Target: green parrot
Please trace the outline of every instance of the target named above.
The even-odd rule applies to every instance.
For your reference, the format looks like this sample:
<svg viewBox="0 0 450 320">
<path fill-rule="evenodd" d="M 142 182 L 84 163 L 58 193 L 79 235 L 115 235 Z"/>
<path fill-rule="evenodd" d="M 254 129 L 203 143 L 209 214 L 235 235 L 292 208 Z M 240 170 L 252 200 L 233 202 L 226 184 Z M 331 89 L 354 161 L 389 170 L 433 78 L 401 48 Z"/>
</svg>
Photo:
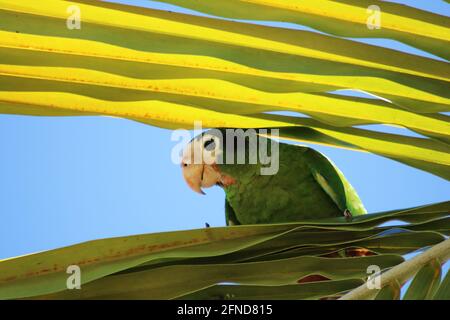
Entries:
<svg viewBox="0 0 450 320">
<path fill-rule="evenodd" d="M 303 220 L 344 216 L 348 218 L 367 213 L 355 190 L 336 166 L 326 156 L 309 147 L 282 143 L 263 137 L 255 129 L 210 129 L 192 139 L 182 152 L 181 166 L 184 178 L 190 188 L 199 193 L 204 194 L 202 189 L 218 185 L 225 191 L 225 216 L 227 225 L 274 223 L 293 222 Z"/>
</svg>

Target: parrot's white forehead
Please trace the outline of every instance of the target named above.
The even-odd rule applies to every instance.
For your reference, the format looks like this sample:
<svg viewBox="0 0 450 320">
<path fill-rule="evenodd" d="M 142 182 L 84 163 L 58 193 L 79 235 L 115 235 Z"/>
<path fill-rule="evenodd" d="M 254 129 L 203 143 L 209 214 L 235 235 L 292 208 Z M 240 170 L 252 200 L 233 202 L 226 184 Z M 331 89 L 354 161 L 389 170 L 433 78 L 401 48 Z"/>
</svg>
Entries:
<svg viewBox="0 0 450 320">
<path fill-rule="evenodd" d="M 211 129 L 200 134 L 193 138 L 189 143 L 184 149 L 182 153 L 182 158 L 183 162 L 188 163 L 208 163 L 210 164 L 215 163 L 218 158 L 218 156 L 222 154 L 223 150 L 223 138 L 221 132 L 215 129 Z"/>
<path fill-rule="evenodd" d="M 204 142 L 211 139 L 212 137 L 215 141 L 217 139 L 222 140 L 223 138 L 222 132 L 216 129 L 210 129 L 198 135 L 191 140 L 191 142 L 195 141 L 200 141 Z"/>
</svg>

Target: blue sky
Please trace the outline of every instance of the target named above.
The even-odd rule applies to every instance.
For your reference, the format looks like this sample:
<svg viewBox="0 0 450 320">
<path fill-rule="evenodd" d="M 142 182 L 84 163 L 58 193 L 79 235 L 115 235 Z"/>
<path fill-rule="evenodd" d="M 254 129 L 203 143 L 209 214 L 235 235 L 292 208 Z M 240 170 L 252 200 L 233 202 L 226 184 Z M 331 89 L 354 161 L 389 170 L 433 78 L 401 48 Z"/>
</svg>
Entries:
<svg viewBox="0 0 450 320">
<path fill-rule="evenodd" d="M 224 226 L 224 193 L 218 188 L 207 189 L 207 196 L 201 196 L 190 191 L 183 181 L 179 167 L 171 162 L 171 151 L 175 143 L 170 139 L 171 131 L 152 127 L 126 120 L 107 117 L 77 117 L 55 118 L 0 115 L 0 259 L 63 246 L 88 240 L 108 237 L 173 230 L 200 228 L 207 222 L 212 226 Z M 343 171 L 359 193 L 368 210 L 372 212 L 413 206 L 435 202 L 449 200 L 450 184 L 442 179 L 378 156 L 324 147 L 314 147 L 329 156 Z M 440 0 L 424 1 L 396 1 L 443 14 L 449 14 L 449 5 Z M 429 55 L 393 41 L 376 39 L 363 41 L 417 54 Z M 122 1 L 130 4 L 182 11 L 173 7 L 150 1 Z M 377 126 L 372 128 L 410 134 L 407 130 Z"/>
</svg>

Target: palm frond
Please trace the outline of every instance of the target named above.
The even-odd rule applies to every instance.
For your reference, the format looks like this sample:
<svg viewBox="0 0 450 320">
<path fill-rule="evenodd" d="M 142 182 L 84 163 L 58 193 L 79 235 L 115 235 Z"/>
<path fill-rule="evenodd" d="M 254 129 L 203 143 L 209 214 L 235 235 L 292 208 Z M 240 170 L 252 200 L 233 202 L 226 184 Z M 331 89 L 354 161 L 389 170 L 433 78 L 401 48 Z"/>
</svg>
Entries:
<svg viewBox="0 0 450 320">
<path fill-rule="evenodd" d="M 368 277 L 367 268 L 375 264 L 382 270 L 397 266 L 404 261 L 402 255 L 443 242 L 450 231 L 449 222 L 450 202 L 432 205 L 355 217 L 351 223 L 339 218 L 283 224 L 224 227 L 131 236 L 91 241 L 68 247 L 0 261 L 0 299 L 34 298 L 43 299 L 121 299 L 234 298 L 238 299 L 275 298 L 323 298 L 339 295 L 359 286 Z M 72 265 L 80 266 L 82 290 L 67 290 L 66 283 L 68 276 L 66 269 Z M 405 225 L 388 227 L 379 225 L 394 220 L 404 221 Z M 409 290 L 420 290 L 422 284 L 413 284 Z M 429 273 L 424 271 L 419 274 L 421 278 L 429 277 Z"/>
<path fill-rule="evenodd" d="M 283 128 L 280 137 L 372 152 L 449 179 L 450 156 L 448 142 L 450 127 L 447 116 L 440 113 L 450 111 L 448 83 L 450 71 L 448 63 L 308 31 L 292 30 L 154 10 L 89 0 L 77 1 L 12 1 L 2 0 L 0 15 L 0 113 L 53 116 L 96 115 L 118 116 L 166 128 L 192 128 L 194 121 L 202 121 L 204 127 Z M 241 18 L 248 14 L 255 19 L 276 18 L 288 22 L 293 15 L 300 18 L 296 22 L 309 22 L 331 32 L 332 19 L 347 20 L 364 36 L 398 36 L 407 42 L 414 40 L 438 51 L 442 42 L 448 41 L 447 18 L 385 3 L 382 8 L 398 9 L 397 13 L 386 13 L 382 31 L 371 34 L 361 22 L 367 15 L 359 3 L 345 1 L 323 1 L 317 5 L 295 5 L 290 1 L 216 1 L 212 4 L 199 4 L 195 1 L 182 1 L 185 6 L 196 5 L 198 10 Z M 425 138 L 413 138 L 352 127 L 365 124 L 381 124 L 401 126 L 421 134 Z M 71 30 L 66 27 L 67 8 L 74 3 L 82 13 L 81 30 Z M 328 92 L 341 89 L 362 90 L 379 97 L 378 100 L 335 95 Z M 274 111 L 292 111 L 309 117 L 283 116 L 266 113 Z M 434 31 L 419 37 L 415 25 L 428 25 Z M 319 15 L 321 5 L 327 7 L 325 16 Z M 238 17 L 234 15 L 236 6 L 240 8 Z"/>
</svg>

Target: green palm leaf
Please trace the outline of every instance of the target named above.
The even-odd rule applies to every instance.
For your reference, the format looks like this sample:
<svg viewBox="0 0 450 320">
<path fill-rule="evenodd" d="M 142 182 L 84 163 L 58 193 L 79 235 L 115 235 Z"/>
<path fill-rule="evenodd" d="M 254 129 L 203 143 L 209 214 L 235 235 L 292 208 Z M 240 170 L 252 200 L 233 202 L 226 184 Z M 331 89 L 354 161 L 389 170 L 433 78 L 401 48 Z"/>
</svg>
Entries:
<svg viewBox="0 0 450 320">
<path fill-rule="evenodd" d="M 0 261 L 0 298 L 7 299 L 30 297 L 60 299 L 102 299 L 106 298 L 171 299 L 187 296 L 211 297 L 221 291 L 224 298 L 227 293 L 243 296 L 245 289 L 230 288 L 219 284 L 226 282 L 249 286 L 248 295 L 263 295 L 267 298 L 282 296 L 284 286 L 289 286 L 286 295 L 299 298 L 322 298 L 336 295 L 359 285 L 367 276 L 367 266 L 377 265 L 382 269 L 390 268 L 403 262 L 401 255 L 442 242 L 445 238 L 440 232 L 424 226 L 439 227 L 429 223 L 439 215 L 448 222 L 450 202 L 435 205 L 355 217 L 351 223 L 341 218 L 283 224 L 225 227 L 132 236 L 92 241 L 68 247 Z M 317 287 L 308 296 L 303 282 L 295 287 L 299 280 L 312 275 L 317 275 L 332 282 L 332 286 L 322 290 Z M 66 270 L 69 265 L 78 265 L 81 269 L 82 290 L 67 290 L 66 283 L 68 276 Z M 377 226 L 382 223 L 393 220 L 401 220 L 409 223 L 401 228 Z M 370 255 L 352 257 L 347 254 L 356 246 L 370 251 Z M 406 230 L 422 225 L 422 231 Z"/>
</svg>

